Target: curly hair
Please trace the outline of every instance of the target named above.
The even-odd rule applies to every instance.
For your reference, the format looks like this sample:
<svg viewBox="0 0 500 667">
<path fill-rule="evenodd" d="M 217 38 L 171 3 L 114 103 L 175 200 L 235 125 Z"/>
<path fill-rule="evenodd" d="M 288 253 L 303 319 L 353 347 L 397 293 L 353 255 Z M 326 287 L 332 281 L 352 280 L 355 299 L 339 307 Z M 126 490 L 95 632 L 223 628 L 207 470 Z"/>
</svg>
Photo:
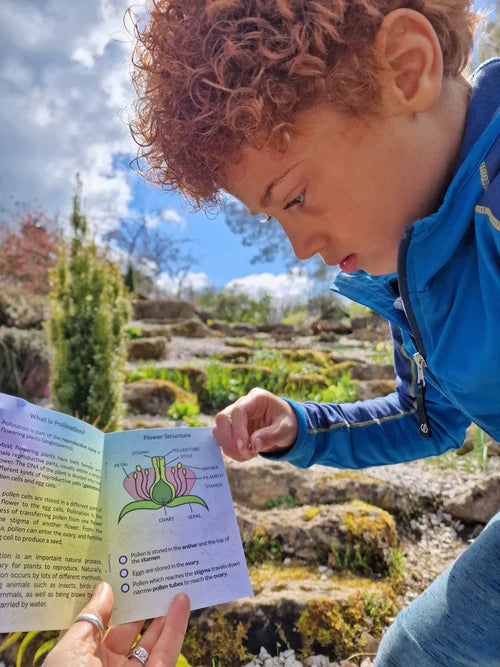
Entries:
<svg viewBox="0 0 500 667">
<path fill-rule="evenodd" d="M 137 96 L 132 134 L 139 147 L 138 162 L 141 172 L 151 181 L 167 190 L 179 190 L 200 209 L 220 203 L 219 190 L 229 167 L 237 161 L 245 144 L 259 148 L 268 145 L 284 150 L 290 137 L 289 133 L 298 112 L 321 100 L 329 100 L 339 112 L 354 115 L 376 113 L 380 100 L 376 61 L 374 55 L 374 38 L 386 14 L 399 7 L 409 8 L 424 14 L 435 30 L 442 48 L 445 76 L 458 75 L 466 65 L 471 48 L 476 19 L 469 0 L 155 0 L 147 21 L 135 21 L 136 43 L 133 60 L 133 80 Z"/>
</svg>

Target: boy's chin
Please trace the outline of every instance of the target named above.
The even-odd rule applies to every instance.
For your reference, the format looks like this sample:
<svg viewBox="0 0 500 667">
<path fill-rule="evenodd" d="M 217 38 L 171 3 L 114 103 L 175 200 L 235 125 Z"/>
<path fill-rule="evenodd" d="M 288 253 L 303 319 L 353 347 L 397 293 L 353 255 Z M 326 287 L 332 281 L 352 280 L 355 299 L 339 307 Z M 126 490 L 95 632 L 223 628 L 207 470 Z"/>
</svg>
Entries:
<svg viewBox="0 0 500 667">
<path fill-rule="evenodd" d="M 359 268 L 363 270 L 371 275 L 376 276 L 380 276 L 395 273 L 397 272 L 397 261 L 384 261 L 380 262 L 367 262 L 364 266 L 361 262 Z"/>
</svg>

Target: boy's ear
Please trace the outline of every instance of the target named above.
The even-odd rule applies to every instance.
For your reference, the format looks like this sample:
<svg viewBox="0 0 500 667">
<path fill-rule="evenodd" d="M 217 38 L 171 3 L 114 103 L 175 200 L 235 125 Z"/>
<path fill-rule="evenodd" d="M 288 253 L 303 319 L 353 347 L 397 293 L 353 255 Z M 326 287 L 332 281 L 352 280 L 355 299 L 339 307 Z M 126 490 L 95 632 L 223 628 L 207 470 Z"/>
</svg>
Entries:
<svg viewBox="0 0 500 667">
<path fill-rule="evenodd" d="M 410 9 L 396 9 L 386 15 L 377 33 L 375 40 L 375 51 L 381 67 L 381 79 L 384 101 L 389 109 L 417 113 L 428 110 L 437 100 L 441 91 L 443 75 L 443 60 L 441 47 L 434 28 L 423 14 Z"/>
</svg>

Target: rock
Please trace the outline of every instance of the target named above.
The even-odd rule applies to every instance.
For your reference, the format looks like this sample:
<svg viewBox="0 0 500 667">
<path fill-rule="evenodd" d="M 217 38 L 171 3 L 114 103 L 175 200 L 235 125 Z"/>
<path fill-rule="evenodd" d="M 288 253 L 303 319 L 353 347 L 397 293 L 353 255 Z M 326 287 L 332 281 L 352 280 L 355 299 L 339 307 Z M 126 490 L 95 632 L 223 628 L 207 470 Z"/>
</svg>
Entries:
<svg viewBox="0 0 500 667">
<path fill-rule="evenodd" d="M 329 368 L 334 362 L 333 355 L 329 352 L 313 349 L 303 349 L 299 348 L 294 350 L 286 349 L 282 349 L 282 355 L 286 358 L 292 361 L 310 363 L 322 367 Z"/>
<path fill-rule="evenodd" d="M 133 305 L 134 320 L 154 320 L 162 322 L 175 321 L 197 317 L 196 311 L 193 305 L 187 301 L 164 299 L 158 299 L 154 300 L 141 300 L 135 301 Z"/>
<path fill-rule="evenodd" d="M 467 454 L 473 451 L 474 447 L 473 442 L 468 440 L 465 440 L 461 447 L 455 451 L 458 456 L 462 456 Z"/>
<path fill-rule="evenodd" d="M 261 647 L 258 657 L 261 661 L 264 661 L 268 659 L 272 659 L 272 657 L 265 648 L 266 647 Z"/>
<path fill-rule="evenodd" d="M 193 318 L 177 322 L 170 325 L 170 330 L 173 335 L 189 337 L 190 338 L 202 338 L 213 335 L 211 329 L 198 318 Z"/>
<path fill-rule="evenodd" d="M 388 511 L 402 511 L 408 513 L 415 506 L 409 491 L 406 487 L 400 487 L 362 472 L 354 471 L 334 471 L 324 466 L 315 466 L 306 470 L 297 468 L 288 463 L 271 462 L 260 457 L 242 464 L 226 458 L 226 469 L 234 501 L 248 507 L 262 510 L 270 506 L 289 505 L 321 505 L 339 503 L 359 499 Z"/>
<path fill-rule="evenodd" d="M 167 341 L 171 339 L 171 334 L 169 325 L 165 324 L 150 324 L 145 322 L 139 321 L 134 321 L 129 323 L 129 327 L 133 328 L 136 327 L 140 329 L 142 338 L 164 337 Z"/>
<path fill-rule="evenodd" d="M 500 456 L 500 443 L 494 440 L 491 440 L 488 444 L 488 456 Z"/>
<path fill-rule="evenodd" d="M 476 483 L 473 488 L 466 491 L 451 498 L 444 506 L 445 511 L 454 517 L 464 521 L 473 522 L 486 523 L 500 510 L 500 473 L 495 473 Z"/>
<path fill-rule="evenodd" d="M 319 387 L 327 388 L 331 385 L 331 381 L 325 376 L 317 373 L 301 374 L 293 373 L 288 376 L 287 381 L 289 383 L 293 383 L 298 390 L 314 391 Z"/>
<path fill-rule="evenodd" d="M 367 632 L 363 632 L 361 636 L 361 640 L 363 643 L 363 652 L 369 654 L 376 654 L 380 643 L 380 638 L 377 639 Z"/>
<path fill-rule="evenodd" d="M 338 559 L 337 566 L 377 573 L 387 571 L 386 558 L 387 547 L 395 547 L 397 543 L 396 527 L 392 516 L 383 510 L 357 501 L 348 504 L 314 507 L 303 507 L 249 512 L 236 506 L 237 519 L 246 553 L 251 562 L 262 562 L 274 557 L 280 552 L 284 555 L 296 558 L 309 563 L 313 562 L 325 564 L 333 553 Z"/>
<path fill-rule="evenodd" d="M 346 317 L 342 317 L 341 319 L 321 319 L 315 322 L 311 326 L 312 333 L 316 335 L 329 334 L 339 334 L 346 335 L 352 333 L 352 328 L 350 319 Z"/>
<path fill-rule="evenodd" d="M 392 380 L 374 379 L 376 380 L 355 381 L 356 396 L 358 400 L 367 400 L 369 399 L 388 395 L 396 390 L 396 381 Z"/>
<path fill-rule="evenodd" d="M 387 320 L 375 313 L 371 313 L 370 315 L 359 317 L 351 318 L 352 336 L 358 340 L 365 341 L 379 342 L 380 341 L 391 340 L 390 330 Z"/>
<path fill-rule="evenodd" d="M 330 663 L 328 658 L 323 655 L 317 655 L 306 658 L 305 663 L 305 667 L 329 667 Z"/>
<path fill-rule="evenodd" d="M 164 337 L 143 337 L 126 341 L 127 349 L 127 356 L 129 361 L 146 360 L 155 360 L 162 359 L 166 356 L 167 350 L 166 341 Z"/>
<path fill-rule="evenodd" d="M 394 381 L 395 373 L 393 365 L 388 363 L 370 363 L 359 361 L 354 361 L 354 362 L 350 369 L 351 378 L 357 380 L 375 380 L 388 379 Z"/>
<path fill-rule="evenodd" d="M 247 348 L 242 348 L 234 347 L 228 350 L 223 350 L 216 356 L 220 361 L 227 362 L 233 362 L 237 363 L 240 362 L 244 363 L 248 361 L 252 355 L 252 350 Z"/>
<path fill-rule="evenodd" d="M 125 418 L 120 419 L 120 430 L 131 430 L 155 428 L 171 428 L 173 423 L 172 420 L 160 419 L 157 418 L 153 419 L 143 419 Z"/>
<path fill-rule="evenodd" d="M 307 572 L 304 567 L 304 576 L 297 579 L 289 578 L 287 568 L 281 578 L 277 573 L 257 589 L 254 583 L 255 596 L 223 604 L 218 609 L 234 628 L 239 621 L 248 627 L 245 645 L 252 654 L 258 655 L 261 646 L 275 647 L 277 640 L 276 627 L 283 629 L 278 640 L 297 650 L 300 646 L 300 640 L 294 628 L 302 612 L 308 610 L 308 603 L 313 603 L 319 600 L 342 603 L 347 605 L 363 599 L 368 594 L 376 594 L 384 598 L 388 594 L 384 583 L 350 577 L 346 584 L 341 577 L 323 582 L 317 579 L 308 578 Z M 202 627 L 212 613 L 210 608 L 202 611 L 192 613 L 198 627 Z M 367 631 L 370 620 L 367 614 Z M 279 664 L 275 657 L 272 664 Z"/>
<path fill-rule="evenodd" d="M 291 338 L 296 332 L 294 326 L 290 324 L 280 323 L 272 323 L 270 324 L 262 324 L 258 326 L 259 331 L 261 331 L 265 333 L 269 333 L 274 336 L 280 338 L 284 337 Z"/>
<path fill-rule="evenodd" d="M 141 414 L 165 415 L 168 409 L 174 402 L 181 403 L 193 403 L 197 401 L 195 395 L 185 391 L 181 388 L 169 381 L 148 378 L 124 385 L 124 401 L 130 408 Z"/>
</svg>

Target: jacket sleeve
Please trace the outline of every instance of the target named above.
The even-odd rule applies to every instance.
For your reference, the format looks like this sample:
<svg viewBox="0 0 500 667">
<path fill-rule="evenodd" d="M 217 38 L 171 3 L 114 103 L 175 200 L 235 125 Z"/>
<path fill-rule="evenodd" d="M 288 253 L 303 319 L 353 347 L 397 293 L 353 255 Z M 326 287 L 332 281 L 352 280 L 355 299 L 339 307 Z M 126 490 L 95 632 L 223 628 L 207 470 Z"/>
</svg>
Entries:
<svg viewBox="0 0 500 667">
<path fill-rule="evenodd" d="M 432 437 L 427 439 L 420 436 L 416 408 L 416 364 L 405 351 L 400 329 L 391 324 L 394 346 L 394 363 L 397 376 L 396 391 L 390 395 L 370 400 L 339 404 L 307 402 L 299 403 L 286 398 L 296 413 L 298 424 L 298 436 L 293 446 L 281 455 L 264 455 L 273 460 L 285 460 L 299 467 L 308 467 L 314 464 L 353 469 L 402 462 L 430 456 L 440 455 L 448 449 L 460 447 L 470 420 L 452 405 L 426 377 L 426 390 L 425 399 L 427 416 L 430 423 Z"/>
</svg>

